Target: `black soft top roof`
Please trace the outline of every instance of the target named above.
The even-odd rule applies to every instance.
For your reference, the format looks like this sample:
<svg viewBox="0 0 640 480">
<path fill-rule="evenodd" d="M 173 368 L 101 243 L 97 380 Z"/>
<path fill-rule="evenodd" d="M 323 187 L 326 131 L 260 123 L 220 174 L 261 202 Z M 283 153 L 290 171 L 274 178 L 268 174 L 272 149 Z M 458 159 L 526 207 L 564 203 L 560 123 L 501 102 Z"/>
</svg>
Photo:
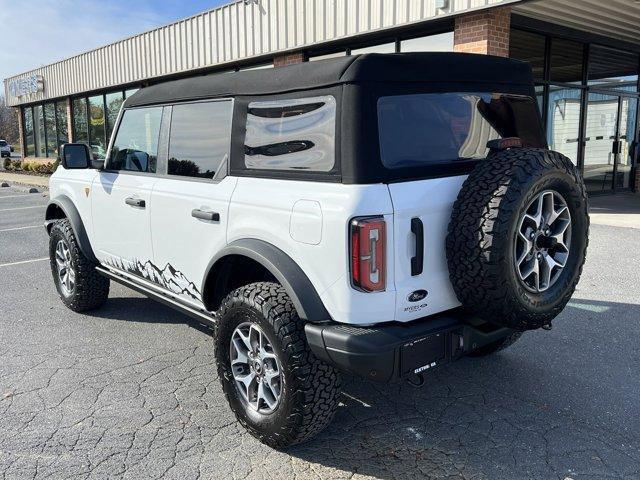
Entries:
<svg viewBox="0 0 640 480">
<path fill-rule="evenodd" d="M 381 82 L 404 82 L 471 83 L 523 85 L 531 85 L 532 80 L 531 67 L 526 63 L 505 58 L 473 54 L 433 53 L 365 54 L 303 63 L 277 68 L 203 75 L 162 83 L 142 89 L 126 100 L 125 107 L 131 107 L 213 97 L 274 94 L 325 87 L 348 83 Z"/>
</svg>

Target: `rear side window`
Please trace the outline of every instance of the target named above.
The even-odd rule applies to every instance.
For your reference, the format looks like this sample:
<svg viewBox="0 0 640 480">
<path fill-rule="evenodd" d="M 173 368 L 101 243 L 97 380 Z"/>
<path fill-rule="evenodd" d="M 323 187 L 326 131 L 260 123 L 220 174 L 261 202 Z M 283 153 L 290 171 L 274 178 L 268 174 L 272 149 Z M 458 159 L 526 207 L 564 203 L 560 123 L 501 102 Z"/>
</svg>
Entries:
<svg viewBox="0 0 640 480">
<path fill-rule="evenodd" d="M 510 137 L 520 137 L 526 147 L 546 147 L 535 102 L 531 97 L 484 93 L 434 93 L 380 97 L 377 104 L 380 152 L 384 166 L 391 169 L 482 159 L 488 155 L 487 142 L 494 139 Z"/>
<path fill-rule="evenodd" d="M 229 156 L 231 135 L 232 100 L 173 105 L 169 146 L 168 175 L 172 175 L 213 179 L 216 175 L 225 171 Z"/>
<path fill-rule="evenodd" d="M 292 170 L 314 172 L 330 172 L 335 164 L 336 100 L 332 95 L 299 99 L 252 102 L 248 105 L 245 145 L 245 167 L 249 169 L 268 170 Z"/>
<path fill-rule="evenodd" d="M 111 151 L 108 168 L 112 170 L 143 172 L 155 173 L 157 164 L 158 140 L 163 107 L 152 107 L 150 108 L 138 108 L 125 111 L 118 129 Z"/>
</svg>

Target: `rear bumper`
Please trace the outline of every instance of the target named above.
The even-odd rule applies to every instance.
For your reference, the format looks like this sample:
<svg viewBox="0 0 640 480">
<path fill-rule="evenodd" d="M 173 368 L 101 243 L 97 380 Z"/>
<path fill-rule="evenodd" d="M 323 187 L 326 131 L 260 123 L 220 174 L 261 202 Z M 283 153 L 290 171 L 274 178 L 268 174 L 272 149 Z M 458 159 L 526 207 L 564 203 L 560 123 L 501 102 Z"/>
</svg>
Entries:
<svg viewBox="0 0 640 480">
<path fill-rule="evenodd" d="M 317 357 L 345 372 L 379 382 L 393 382 L 418 374 L 457 359 L 475 350 L 508 336 L 513 330 L 505 328 L 487 330 L 482 328 L 483 323 L 451 315 L 429 317 L 406 324 L 392 324 L 370 327 L 358 327 L 335 323 L 317 324 L 306 324 L 305 331 L 310 348 Z"/>
</svg>

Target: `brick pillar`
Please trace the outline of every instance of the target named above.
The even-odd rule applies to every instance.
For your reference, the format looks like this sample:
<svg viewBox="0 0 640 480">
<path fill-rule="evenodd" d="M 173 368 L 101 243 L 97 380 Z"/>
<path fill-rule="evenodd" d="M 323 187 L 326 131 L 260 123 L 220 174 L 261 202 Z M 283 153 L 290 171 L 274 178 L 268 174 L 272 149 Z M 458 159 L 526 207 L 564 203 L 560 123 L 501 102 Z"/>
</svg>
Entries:
<svg viewBox="0 0 640 480">
<path fill-rule="evenodd" d="M 511 7 L 500 7 L 485 11 L 461 16 L 455 19 L 454 44 L 454 52 L 471 53 L 509 57 L 509 46 L 511 11 Z"/>
<path fill-rule="evenodd" d="M 68 97 L 66 100 L 66 109 L 67 123 L 68 139 L 69 143 L 73 143 L 74 139 L 73 127 L 72 118 L 72 102 L 71 98 Z"/>
<path fill-rule="evenodd" d="M 296 53 L 291 53 L 278 56 L 274 58 L 273 62 L 275 67 L 279 67 L 305 62 L 305 54 L 302 52 L 294 52 Z"/>
</svg>

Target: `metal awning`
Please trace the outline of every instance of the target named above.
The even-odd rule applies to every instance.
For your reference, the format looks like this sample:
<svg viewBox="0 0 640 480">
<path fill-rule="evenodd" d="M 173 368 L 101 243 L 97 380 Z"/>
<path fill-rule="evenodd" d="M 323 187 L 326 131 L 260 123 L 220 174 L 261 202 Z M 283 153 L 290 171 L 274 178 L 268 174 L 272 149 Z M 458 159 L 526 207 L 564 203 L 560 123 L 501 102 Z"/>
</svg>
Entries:
<svg viewBox="0 0 640 480">
<path fill-rule="evenodd" d="M 640 0 L 537 0 L 524 3 L 514 7 L 513 12 L 528 17 L 608 37 L 638 44 L 640 49 Z"/>
</svg>

